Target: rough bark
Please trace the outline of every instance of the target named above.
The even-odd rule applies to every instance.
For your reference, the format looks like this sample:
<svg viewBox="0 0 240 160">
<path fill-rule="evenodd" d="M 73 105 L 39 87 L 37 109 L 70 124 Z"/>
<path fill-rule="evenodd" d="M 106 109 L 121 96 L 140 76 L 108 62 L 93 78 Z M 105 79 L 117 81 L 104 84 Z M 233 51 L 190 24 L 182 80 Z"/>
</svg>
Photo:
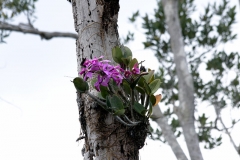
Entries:
<svg viewBox="0 0 240 160">
<path fill-rule="evenodd" d="M 162 0 L 164 11 L 166 17 L 166 21 L 171 39 L 171 47 L 174 54 L 174 61 L 176 66 L 176 70 L 178 79 L 179 97 L 180 106 L 178 115 L 183 132 L 191 159 L 196 160 L 203 160 L 199 145 L 198 136 L 195 130 L 194 121 L 194 108 L 195 110 L 194 101 L 194 93 L 193 82 L 192 77 L 189 71 L 186 58 L 186 55 L 184 51 L 184 45 L 178 13 L 178 0 Z"/>
<path fill-rule="evenodd" d="M 57 38 L 72 38 L 77 39 L 78 37 L 78 35 L 73 33 L 63 32 L 48 32 L 39 30 L 27 24 L 20 23 L 19 25 L 15 25 L 0 21 L 0 29 L 11 31 L 19 32 L 27 34 L 31 34 L 38 35 L 43 39 L 50 40 L 48 39 Z"/>
<path fill-rule="evenodd" d="M 161 129 L 163 134 L 163 136 L 168 143 L 175 155 L 178 160 L 187 160 L 187 158 L 178 142 L 177 141 L 176 137 L 173 132 L 171 126 L 168 125 L 167 119 L 163 114 L 158 104 L 157 106 L 153 107 L 153 115 L 151 116 L 152 120 L 156 122 Z"/>
<path fill-rule="evenodd" d="M 139 150 L 144 144 L 146 134 L 144 135 L 140 132 L 135 132 L 135 130 L 143 130 L 137 127 L 140 126 L 132 127 L 128 127 L 121 124 L 110 114 L 97 105 L 91 98 L 84 94 L 78 94 L 77 99 L 78 103 L 80 120 L 82 132 L 79 139 L 85 139 L 85 144 L 82 152 L 85 160 L 90 160 L 94 159 L 99 160 L 138 160 Z M 111 55 L 111 51 L 113 47 L 119 45 L 118 37 L 117 24 L 119 5 L 119 0 L 113 0 L 109 1 L 105 0 L 72 0 L 73 15 L 74 19 L 75 29 L 78 34 L 78 38 L 76 41 L 76 47 L 78 68 L 78 72 L 80 71 L 83 58 L 91 58 L 103 55 L 105 60 L 106 59 L 112 60 Z M 95 94 L 92 89 L 90 93 Z"/>
</svg>

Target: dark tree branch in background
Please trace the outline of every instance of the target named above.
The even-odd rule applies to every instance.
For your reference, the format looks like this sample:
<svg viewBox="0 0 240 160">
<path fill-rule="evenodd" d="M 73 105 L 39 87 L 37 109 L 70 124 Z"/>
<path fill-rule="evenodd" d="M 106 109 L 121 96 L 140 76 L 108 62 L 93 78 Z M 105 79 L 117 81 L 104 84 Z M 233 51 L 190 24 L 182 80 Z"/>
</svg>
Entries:
<svg viewBox="0 0 240 160">
<path fill-rule="evenodd" d="M 30 26 L 31 25 L 20 23 L 19 25 L 15 25 L 0 21 L 0 29 L 5 30 L 18 32 L 32 34 L 38 35 L 43 39 L 49 40 L 50 39 L 59 37 L 64 38 L 72 38 L 77 39 L 78 37 L 78 35 L 73 33 L 63 32 L 48 32 L 39 30 Z"/>
</svg>

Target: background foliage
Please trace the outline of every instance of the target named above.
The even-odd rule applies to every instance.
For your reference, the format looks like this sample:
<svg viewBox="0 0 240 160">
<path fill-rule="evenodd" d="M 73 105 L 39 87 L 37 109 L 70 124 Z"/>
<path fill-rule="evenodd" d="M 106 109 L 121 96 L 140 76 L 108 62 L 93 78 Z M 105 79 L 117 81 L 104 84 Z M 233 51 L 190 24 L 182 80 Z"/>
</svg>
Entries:
<svg viewBox="0 0 240 160">
<path fill-rule="evenodd" d="M 230 6 L 229 1 L 225 0 L 221 1 L 221 3 L 209 3 L 199 17 L 196 17 L 196 7 L 193 0 L 181 0 L 179 4 L 179 14 L 182 30 L 182 34 L 184 38 L 185 48 L 190 71 L 193 77 L 195 92 L 195 106 L 200 107 L 204 104 L 214 107 L 216 114 L 213 121 L 209 118 L 207 112 L 200 115 L 196 114 L 195 118 L 197 122 L 199 139 L 200 141 L 205 143 L 205 148 L 211 149 L 221 144 L 221 133 L 226 130 L 219 121 L 220 119 L 222 109 L 229 107 L 238 109 L 240 106 L 240 88 L 239 86 L 240 62 L 239 52 L 233 52 L 227 53 L 224 48 L 221 46 L 236 39 L 237 35 L 232 31 L 236 15 L 236 6 Z M 170 38 L 166 26 L 162 3 L 158 0 L 157 2 L 157 6 L 154 10 L 154 14 L 152 15 L 147 14 L 142 17 L 142 28 L 145 30 L 144 34 L 146 39 L 143 43 L 145 49 L 151 49 L 154 53 L 159 62 L 159 71 L 156 77 L 160 77 L 162 80 L 161 91 L 163 95 L 162 101 L 167 107 L 167 108 L 164 114 L 168 117 L 170 123 L 177 138 L 181 135 L 181 128 L 175 111 L 179 105 L 178 94 L 178 81 L 175 68 L 174 60 L 170 45 Z M 165 143 L 161 131 L 157 129 L 158 130 L 152 130 L 153 135 L 152 138 L 160 140 Z M 128 34 L 124 40 L 124 44 L 134 39 L 134 33 L 129 31 Z M 140 15 L 138 10 L 128 20 L 134 24 Z M 213 129 L 219 131 L 219 136 L 215 137 L 212 133 Z M 232 126 L 228 127 L 231 128 L 240 120 L 236 119 L 232 119 Z M 203 77 L 206 72 L 211 76 L 207 77 Z"/>
<path fill-rule="evenodd" d="M 15 18 L 21 14 L 24 14 L 26 17 L 28 21 L 28 23 L 31 27 L 36 17 L 34 16 L 35 8 L 35 2 L 36 4 L 37 0 L 0 0 L 0 23 L 9 22 L 13 21 Z M 10 31 L 0 30 L 0 42 L 4 42 L 3 38 L 5 38 L 9 36 L 10 35 Z"/>
</svg>

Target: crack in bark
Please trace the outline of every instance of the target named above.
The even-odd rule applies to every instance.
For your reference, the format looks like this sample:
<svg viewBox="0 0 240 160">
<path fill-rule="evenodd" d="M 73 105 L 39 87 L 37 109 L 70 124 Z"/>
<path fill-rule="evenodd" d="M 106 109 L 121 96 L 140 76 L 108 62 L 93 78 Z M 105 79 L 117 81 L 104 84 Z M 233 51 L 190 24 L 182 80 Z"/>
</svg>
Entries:
<svg viewBox="0 0 240 160">
<path fill-rule="evenodd" d="M 119 0 L 98 0 L 96 1 L 98 5 L 102 5 L 103 7 L 102 16 L 101 14 L 102 22 L 102 27 L 107 34 L 108 32 L 108 30 L 110 26 L 113 26 L 116 30 L 117 28 L 117 16 L 120 8 L 119 4 Z"/>
</svg>

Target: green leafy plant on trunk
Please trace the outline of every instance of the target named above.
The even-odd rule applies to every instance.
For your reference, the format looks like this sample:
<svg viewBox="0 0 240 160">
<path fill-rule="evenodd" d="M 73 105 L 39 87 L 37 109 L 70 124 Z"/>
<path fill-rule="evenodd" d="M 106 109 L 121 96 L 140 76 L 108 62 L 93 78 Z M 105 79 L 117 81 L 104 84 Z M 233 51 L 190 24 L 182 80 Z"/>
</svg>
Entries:
<svg viewBox="0 0 240 160">
<path fill-rule="evenodd" d="M 160 101 L 154 94 L 160 87 L 161 82 L 160 79 L 154 77 L 154 70 L 150 70 L 146 71 L 145 67 L 141 65 L 143 62 L 139 63 L 136 58 L 132 58 L 132 54 L 131 50 L 127 47 L 123 46 L 117 46 L 112 49 L 112 54 L 113 60 L 119 64 L 115 66 L 108 63 L 111 62 L 107 60 L 103 60 L 103 56 L 89 60 L 85 59 L 82 63 L 82 69 L 79 75 L 83 75 L 83 78 L 78 77 L 73 80 L 74 85 L 78 92 L 87 94 L 93 99 L 104 109 L 114 116 L 118 121 L 127 126 L 135 126 L 143 121 L 148 120 L 152 113 L 152 107 Z M 96 89 L 98 93 L 97 97 L 89 92 L 89 88 L 88 82 L 92 83 L 92 87 Z"/>
</svg>

